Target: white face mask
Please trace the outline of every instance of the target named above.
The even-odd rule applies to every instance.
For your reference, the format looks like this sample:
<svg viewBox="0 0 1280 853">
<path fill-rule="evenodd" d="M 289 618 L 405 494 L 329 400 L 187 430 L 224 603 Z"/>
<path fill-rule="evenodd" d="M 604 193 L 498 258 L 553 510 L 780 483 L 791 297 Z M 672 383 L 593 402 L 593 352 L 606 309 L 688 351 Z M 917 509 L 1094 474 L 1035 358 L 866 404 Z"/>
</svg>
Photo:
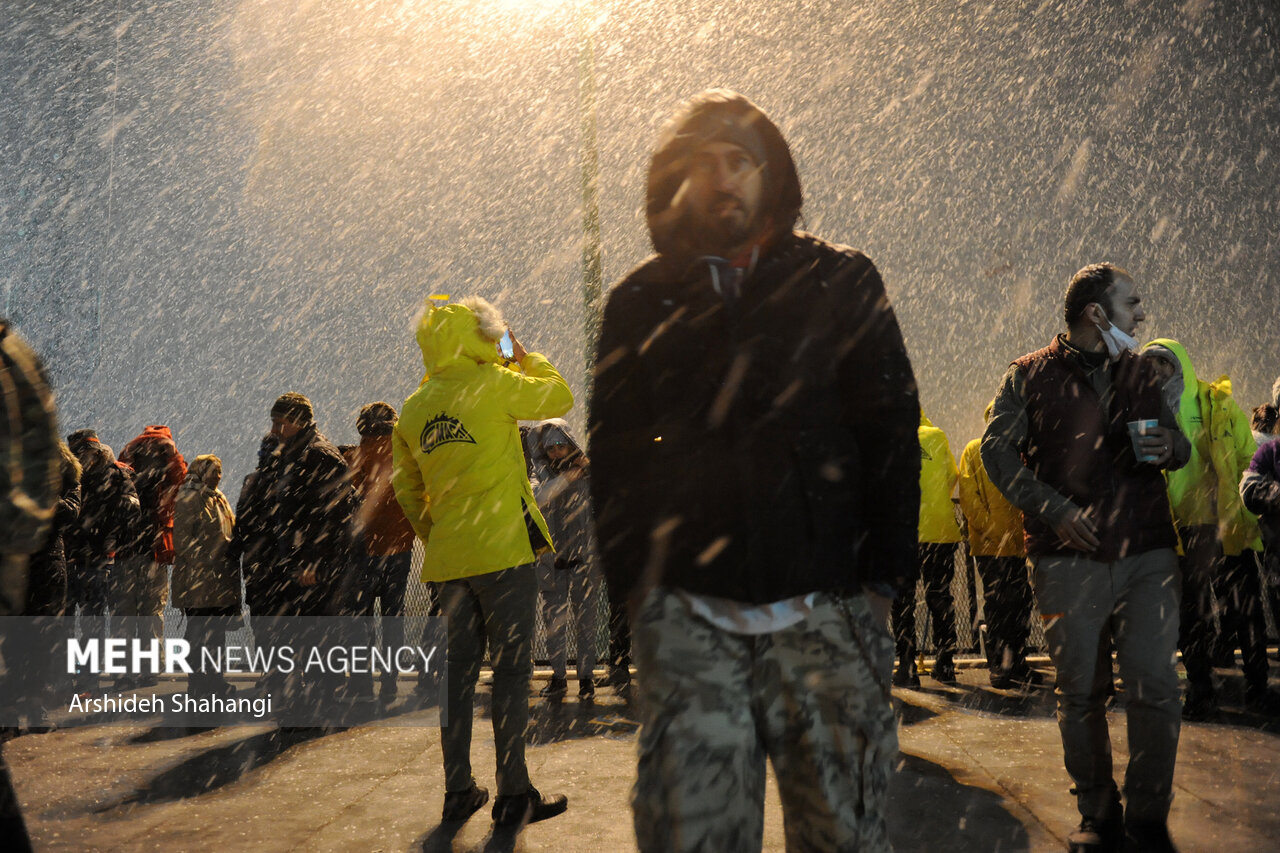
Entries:
<svg viewBox="0 0 1280 853">
<path fill-rule="evenodd" d="M 1100 333 L 1110 358 L 1115 359 L 1124 351 L 1137 351 L 1140 343 L 1133 337 L 1124 332 L 1112 323 L 1109 323 L 1109 328 L 1104 329 L 1101 325 L 1095 324 Z"/>
</svg>

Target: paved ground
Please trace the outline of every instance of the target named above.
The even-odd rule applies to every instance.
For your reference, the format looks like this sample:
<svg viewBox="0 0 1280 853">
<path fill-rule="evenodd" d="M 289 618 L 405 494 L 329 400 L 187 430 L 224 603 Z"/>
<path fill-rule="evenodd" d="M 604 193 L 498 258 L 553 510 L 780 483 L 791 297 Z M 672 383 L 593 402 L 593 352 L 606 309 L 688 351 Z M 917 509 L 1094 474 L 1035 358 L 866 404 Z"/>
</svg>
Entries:
<svg viewBox="0 0 1280 853">
<path fill-rule="evenodd" d="M 535 784 L 570 796 L 569 813 L 513 835 L 495 834 L 484 809 L 453 837 L 438 826 L 442 799 L 438 728 L 370 725 L 329 733 L 281 732 L 270 726 L 194 730 L 99 726 L 22 736 L 4 746 L 37 850 L 168 851 L 620 851 L 635 849 L 628 800 L 635 764 L 635 738 L 628 705 L 603 690 L 594 706 L 533 700 L 531 771 Z M 1065 849 L 1064 838 L 1075 821 L 1048 688 L 1021 693 L 990 690 L 984 669 L 962 669 L 960 687 L 925 684 L 924 689 L 895 691 L 900 717 L 901 760 L 893 794 L 892 832 L 898 851 L 1053 851 Z M 1280 726 L 1232 708 L 1241 690 L 1238 677 L 1225 678 L 1223 721 L 1184 725 L 1171 824 L 1183 853 L 1259 853 L 1280 847 Z M 475 760 L 478 776 L 492 778 L 493 746 L 487 719 L 476 726 Z M 766 850 L 783 849 L 780 807 L 771 782 L 766 805 Z M 1128 758 L 1122 713 L 1110 715 L 1118 769 Z"/>
</svg>

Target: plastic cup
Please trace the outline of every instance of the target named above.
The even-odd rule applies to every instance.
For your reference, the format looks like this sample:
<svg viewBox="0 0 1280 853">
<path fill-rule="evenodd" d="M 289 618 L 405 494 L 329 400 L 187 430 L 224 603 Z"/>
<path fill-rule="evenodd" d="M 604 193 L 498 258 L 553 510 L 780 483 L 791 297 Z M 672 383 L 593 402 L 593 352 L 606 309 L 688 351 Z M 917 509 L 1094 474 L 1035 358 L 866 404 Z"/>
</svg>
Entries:
<svg viewBox="0 0 1280 853">
<path fill-rule="evenodd" d="M 1145 455 L 1140 445 L 1140 438 L 1149 434 L 1159 426 L 1158 419 L 1143 419 L 1128 422 L 1127 424 L 1135 456 L 1139 462 L 1155 462 L 1159 456 Z"/>
</svg>

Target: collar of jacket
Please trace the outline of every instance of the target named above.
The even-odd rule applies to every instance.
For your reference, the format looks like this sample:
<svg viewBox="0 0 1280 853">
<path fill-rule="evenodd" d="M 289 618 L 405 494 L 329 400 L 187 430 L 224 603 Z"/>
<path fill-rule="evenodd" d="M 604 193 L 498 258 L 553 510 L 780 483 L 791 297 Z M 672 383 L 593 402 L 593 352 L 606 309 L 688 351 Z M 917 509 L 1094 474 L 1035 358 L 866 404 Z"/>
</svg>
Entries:
<svg viewBox="0 0 1280 853">
<path fill-rule="evenodd" d="M 300 456 L 315 439 L 318 434 L 318 428 L 313 424 L 302 429 L 284 444 L 281 449 L 280 458 L 292 460 Z"/>
</svg>

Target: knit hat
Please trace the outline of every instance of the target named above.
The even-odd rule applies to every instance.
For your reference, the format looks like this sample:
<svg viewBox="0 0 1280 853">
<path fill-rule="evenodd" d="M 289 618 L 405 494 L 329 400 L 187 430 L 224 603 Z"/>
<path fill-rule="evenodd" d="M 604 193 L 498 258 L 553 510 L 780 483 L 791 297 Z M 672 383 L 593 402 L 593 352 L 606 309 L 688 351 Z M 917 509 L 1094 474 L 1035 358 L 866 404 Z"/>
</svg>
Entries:
<svg viewBox="0 0 1280 853">
<path fill-rule="evenodd" d="M 271 409 L 271 418 L 279 417 L 289 421 L 300 427 L 307 427 L 313 425 L 315 421 L 313 408 L 310 400 L 303 394 L 291 391 L 283 394 L 276 400 Z"/>
<path fill-rule="evenodd" d="M 357 430 L 360 436 L 365 437 L 385 436 L 391 434 L 397 419 L 396 410 L 388 403 L 380 401 L 365 405 L 360 411 L 357 420 Z"/>
<path fill-rule="evenodd" d="M 99 443 L 99 439 L 95 430 L 86 428 L 72 432 L 67 438 L 67 444 L 69 448 L 73 453 L 78 454 L 87 449 L 89 445 Z"/>
</svg>

